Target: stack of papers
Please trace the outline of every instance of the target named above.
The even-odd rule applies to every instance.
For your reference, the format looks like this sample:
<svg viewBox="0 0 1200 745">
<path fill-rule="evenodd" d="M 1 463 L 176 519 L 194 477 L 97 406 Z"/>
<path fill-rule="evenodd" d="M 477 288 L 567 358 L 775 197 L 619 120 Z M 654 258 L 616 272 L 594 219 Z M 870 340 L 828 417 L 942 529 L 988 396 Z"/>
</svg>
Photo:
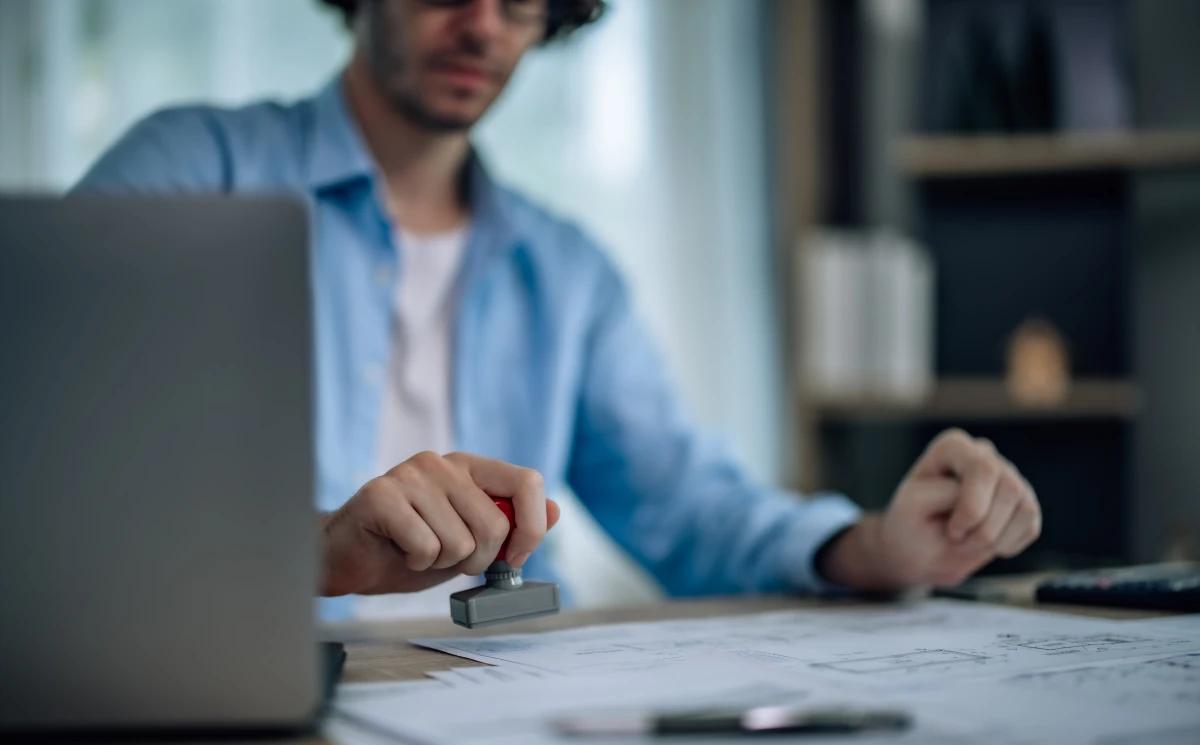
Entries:
<svg viewBox="0 0 1200 745">
<path fill-rule="evenodd" d="M 1112 621 L 948 601 L 934 601 L 915 605 L 857 609 L 783 612 L 725 618 L 610 625 L 535 634 L 414 640 L 417 644 L 492 665 L 430 674 L 436 679 L 417 683 L 346 687 L 336 702 L 337 722 L 330 734 L 348 745 L 377 745 L 378 741 L 422 743 L 569 743 L 550 724 L 557 717 L 585 714 L 788 704 L 903 708 L 913 714 L 915 726 L 906 732 L 854 737 L 855 742 L 1031 743 L 1036 742 L 1200 742 L 1200 616 L 1144 621 Z M 589 744 L 643 742 L 638 738 L 588 739 Z"/>
<path fill-rule="evenodd" d="M 541 679 L 552 676 L 518 667 L 465 667 L 442 671 L 433 671 L 425 674 L 449 687 L 456 688 L 483 685 L 494 683 L 510 683 Z"/>
</svg>

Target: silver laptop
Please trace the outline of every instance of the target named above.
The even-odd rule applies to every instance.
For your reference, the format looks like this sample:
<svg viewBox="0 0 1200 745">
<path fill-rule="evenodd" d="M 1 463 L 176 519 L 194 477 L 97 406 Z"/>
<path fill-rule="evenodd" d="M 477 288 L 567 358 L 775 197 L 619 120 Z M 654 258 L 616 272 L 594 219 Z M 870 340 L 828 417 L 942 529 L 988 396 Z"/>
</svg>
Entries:
<svg viewBox="0 0 1200 745">
<path fill-rule="evenodd" d="M 300 728 L 311 722 L 321 700 L 313 600 L 316 578 L 313 496 L 312 363 L 307 217 L 300 202 L 282 199 L 78 197 L 63 200 L 0 198 L 0 663 L 0 731 L 62 729 L 268 730 Z"/>
</svg>

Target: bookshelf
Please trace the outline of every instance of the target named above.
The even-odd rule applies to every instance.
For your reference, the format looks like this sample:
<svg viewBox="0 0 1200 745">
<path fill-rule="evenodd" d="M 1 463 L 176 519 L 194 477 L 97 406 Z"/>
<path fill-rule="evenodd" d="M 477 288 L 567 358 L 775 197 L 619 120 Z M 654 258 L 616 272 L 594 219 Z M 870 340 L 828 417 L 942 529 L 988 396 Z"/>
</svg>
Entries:
<svg viewBox="0 0 1200 745">
<path fill-rule="evenodd" d="M 813 400 L 809 404 L 821 420 L 848 422 L 864 421 L 897 422 L 941 421 L 950 420 L 962 422 L 1031 422 L 1061 420 L 1089 420 L 1100 419 L 1133 420 L 1142 408 L 1142 393 L 1135 381 L 1122 379 L 1094 379 L 1073 381 L 1066 399 L 1059 404 L 1048 406 L 1022 404 L 1011 397 L 1002 379 L 982 378 L 950 378 L 939 381 L 929 395 L 921 401 L 897 401 L 865 397 Z"/>
<path fill-rule="evenodd" d="M 893 155 L 896 167 L 907 176 L 925 178 L 958 178 L 962 177 L 1109 170 L 1166 169 L 1200 166 L 1200 131 L 1154 131 L 1133 133 L 1002 136 L 914 136 L 902 138 L 895 143 Z"/>
<path fill-rule="evenodd" d="M 824 398 L 803 375 L 807 340 L 800 281 L 792 286 L 787 321 L 795 389 L 796 481 L 800 490 L 845 492 L 867 508 L 883 508 L 916 458 L 943 428 L 957 426 L 992 441 L 1034 483 L 1045 510 L 1044 532 L 1037 551 L 990 567 L 995 571 L 1025 571 L 1042 567 L 1045 556 L 1077 556 L 1082 561 L 1122 561 L 1131 558 L 1130 531 L 1139 458 L 1137 436 L 1162 399 L 1144 376 L 1145 323 L 1138 321 L 1135 179 L 1152 172 L 1174 180 L 1200 164 L 1200 129 L 1131 129 L 1134 122 L 1150 124 L 1134 107 L 1139 98 L 1120 65 L 1093 65 L 1087 55 L 1125 48 L 1128 0 L 1099 0 L 1085 7 L 1067 0 L 1041 2 L 1062 44 L 1057 117 L 1047 133 L 1030 126 L 990 127 L 948 118 L 957 72 L 969 68 L 958 55 L 975 16 L 1006 40 L 1016 38 L 1031 5 L 999 0 L 921 0 L 918 33 L 899 41 L 876 28 L 865 0 L 777 0 L 777 131 L 782 152 L 776 230 L 792 277 L 805 258 L 804 230 L 817 226 L 856 231 L 893 221 L 927 247 L 935 267 L 933 387 L 919 402 L 864 396 Z M 1046 319 L 1064 338 L 1073 382 L 1064 401 L 1049 407 L 1022 406 L 1008 394 L 1006 349 L 1014 331 L 1030 318 Z M 845 94 L 867 78 L 864 67 L 879 80 L 873 97 Z"/>
</svg>

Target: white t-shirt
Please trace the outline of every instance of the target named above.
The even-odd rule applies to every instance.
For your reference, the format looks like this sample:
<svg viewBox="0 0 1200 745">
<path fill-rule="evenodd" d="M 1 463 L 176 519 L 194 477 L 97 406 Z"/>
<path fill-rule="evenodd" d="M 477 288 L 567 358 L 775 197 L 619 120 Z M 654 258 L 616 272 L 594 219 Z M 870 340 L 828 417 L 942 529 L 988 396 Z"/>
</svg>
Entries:
<svg viewBox="0 0 1200 745">
<path fill-rule="evenodd" d="M 457 303 L 456 290 L 469 230 L 465 226 L 447 233 L 418 235 L 401 230 L 396 240 L 400 253 L 400 281 L 396 283 L 393 300 L 393 338 L 387 378 L 384 388 L 376 457 L 376 474 L 383 473 L 417 453 L 428 450 L 444 455 L 454 449 L 452 398 L 452 344 Z M 460 577 L 423 592 L 359 598 L 354 613 L 359 618 L 449 615 L 449 594 L 479 584 L 473 577 Z"/>
</svg>

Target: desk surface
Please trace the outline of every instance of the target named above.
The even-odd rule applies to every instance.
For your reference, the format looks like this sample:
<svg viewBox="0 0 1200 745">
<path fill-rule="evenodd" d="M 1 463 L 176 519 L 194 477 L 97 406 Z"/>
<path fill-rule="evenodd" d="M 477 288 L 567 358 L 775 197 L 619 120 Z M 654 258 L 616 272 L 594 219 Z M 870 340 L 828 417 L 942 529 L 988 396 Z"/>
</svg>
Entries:
<svg viewBox="0 0 1200 745">
<path fill-rule="evenodd" d="M 809 608 L 816 612 L 829 609 L 863 606 L 863 601 L 802 599 L 777 596 L 695 601 L 674 601 L 660 604 L 565 612 L 557 615 L 489 628 L 485 631 L 470 631 L 454 625 L 448 618 L 384 622 L 345 623 L 328 626 L 324 633 L 325 638 L 347 642 L 347 662 L 343 677 L 344 682 L 365 682 L 421 679 L 425 672 L 482 664 L 440 652 L 412 646 L 406 640 L 412 638 L 521 633 L 608 623 L 746 614 L 787 609 Z M 1032 600 L 1034 586 L 1039 576 L 995 580 L 995 587 L 1005 593 L 1007 604 L 1085 615 L 1115 618 L 1137 618 L 1168 614 L 1143 611 L 1035 604 Z"/>
</svg>

